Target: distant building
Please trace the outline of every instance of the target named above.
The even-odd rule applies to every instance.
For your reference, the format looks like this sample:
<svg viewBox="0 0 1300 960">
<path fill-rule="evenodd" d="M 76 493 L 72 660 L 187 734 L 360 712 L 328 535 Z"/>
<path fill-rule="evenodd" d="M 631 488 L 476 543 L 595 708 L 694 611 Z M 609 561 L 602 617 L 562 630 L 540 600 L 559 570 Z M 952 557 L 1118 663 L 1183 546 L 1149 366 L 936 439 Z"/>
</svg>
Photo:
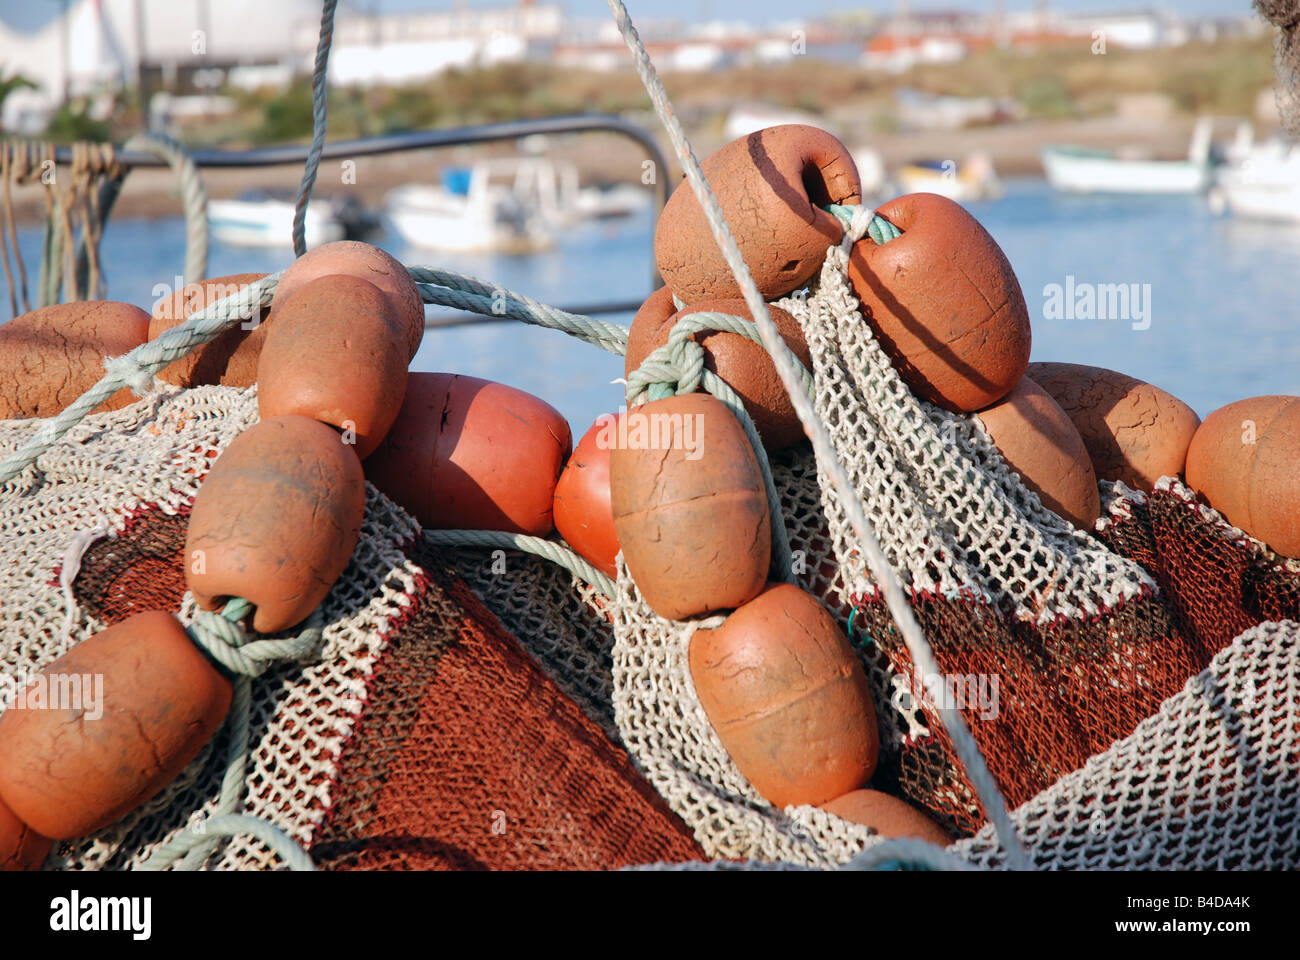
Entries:
<svg viewBox="0 0 1300 960">
<path fill-rule="evenodd" d="M 329 63 L 330 81 L 342 85 L 398 84 L 420 81 L 452 68 L 468 68 L 547 57 L 565 36 L 566 19 L 560 6 L 525 3 L 509 6 L 478 7 L 426 13 L 370 14 L 351 11 L 349 16 L 337 19 Z M 317 27 L 302 26 L 297 40 L 315 45 Z"/>
<path fill-rule="evenodd" d="M 38 133 L 65 96 L 91 96 L 144 84 L 146 89 L 172 87 L 198 73 L 248 66 L 294 65 L 311 56 L 316 39 L 303 47 L 295 40 L 304 24 L 319 23 L 320 5 L 316 0 L 204 0 L 71 0 L 65 16 L 58 16 L 34 32 L 18 31 L 0 20 L 0 71 L 22 74 L 38 84 L 38 90 L 16 92 L 6 101 L 3 120 L 6 130 Z"/>
</svg>

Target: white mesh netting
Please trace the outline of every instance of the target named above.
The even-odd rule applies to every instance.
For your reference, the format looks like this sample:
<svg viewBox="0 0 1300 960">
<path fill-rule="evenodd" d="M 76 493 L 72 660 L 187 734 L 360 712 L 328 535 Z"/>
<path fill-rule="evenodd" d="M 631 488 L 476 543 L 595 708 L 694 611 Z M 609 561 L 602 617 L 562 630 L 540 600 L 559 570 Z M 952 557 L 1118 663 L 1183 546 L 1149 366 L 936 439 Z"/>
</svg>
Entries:
<svg viewBox="0 0 1300 960">
<path fill-rule="evenodd" d="M 58 578 L 65 551 L 78 534 L 105 522 L 115 534 L 142 508 L 153 507 L 172 516 L 191 501 L 212 460 L 204 451 L 219 451 L 257 419 L 256 391 L 213 386 L 181 391 L 159 382 L 151 395 L 121 410 L 92 416 L 0 491 L 0 668 L 11 676 L 28 676 L 107 625 L 80 608 L 66 637 L 63 632 L 67 606 Z M 410 605 L 418 572 L 401 549 L 418 532 L 413 520 L 370 487 L 360 541 L 348 567 L 323 603 L 325 645 L 318 663 L 276 665 L 254 683 L 245 813 L 270 820 L 300 843 L 307 843 L 326 809 L 337 756 L 361 708 L 367 675 L 381 650 L 388 623 Z M 51 864 L 71 869 L 127 868 L 140 863 L 162 842 L 214 810 L 227 755 L 224 728 L 186 770 L 147 805 L 95 836 L 56 847 Z M 260 841 L 237 837 L 214 854 L 212 866 L 229 869 L 271 867 L 275 858 Z M 0 421 L 0 454 L 12 453 L 38 425 L 30 421 Z M 196 608 L 188 593 L 179 617 L 188 623 Z"/>
<path fill-rule="evenodd" d="M 807 296 L 790 297 L 778 303 L 801 322 L 812 355 L 815 409 L 829 430 L 888 559 L 907 590 L 975 599 L 1041 624 L 1063 617 L 1091 616 L 1155 589 L 1149 574 L 1046 509 L 1005 465 L 977 418 L 956 415 L 917 400 L 900 379 L 860 313 L 847 279 L 847 255 L 835 246 Z M 732 764 L 696 699 L 685 656 L 693 626 L 663 620 L 648 609 L 623 569 L 615 611 L 614 673 L 616 714 L 625 746 L 711 856 L 828 865 L 841 862 L 875 841 L 868 830 L 807 806 L 778 812 L 765 802 Z M 806 452 L 780 458 L 772 467 L 802 584 L 841 615 L 861 600 L 877 595 L 837 494 Z M 915 707 L 904 715 L 893 704 L 894 679 L 887 663 L 865 659 L 880 720 L 882 750 L 895 749 L 907 733 L 928 733 Z"/>
</svg>

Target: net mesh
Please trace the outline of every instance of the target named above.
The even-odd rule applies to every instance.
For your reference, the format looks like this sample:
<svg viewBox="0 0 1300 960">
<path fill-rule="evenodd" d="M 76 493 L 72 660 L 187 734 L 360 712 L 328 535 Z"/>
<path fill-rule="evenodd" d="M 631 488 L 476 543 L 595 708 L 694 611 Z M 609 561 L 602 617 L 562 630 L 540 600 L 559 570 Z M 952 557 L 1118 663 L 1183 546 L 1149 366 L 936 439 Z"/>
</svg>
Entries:
<svg viewBox="0 0 1300 960">
<path fill-rule="evenodd" d="M 1039 865 L 1175 864 L 1296 865 L 1295 636 L 1300 613 L 1300 563 L 1278 557 L 1205 507 L 1171 477 L 1146 494 L 1112 484 L 1096 532 L 1078 532 L 1045 508 L 1004 464 L 976 416 L 957 416 L 915 400 L 874 341 L 845 280 L 843 257 L 834 249 L 808 295 L 781 303 L 802 322 L 812 352 L 816 404 L 915 611 L 957 702 Z M 623 566 L 612 602 L 540 558 L 479 550 L 426 551 L 412 518 L 370 489 L 362 538 L 350 565 L 325 602 L 326 648 L 319 663 L 279 665 L 255 683 L 247 812 L 275 822 L 329 867 L 602 866 L 709 858 L 826 868 L 894 849 L 869 829 L 808 806 L 774 810 L 735 768 L 696 698 L 685 656 L 696 624 L 664 621 L 649 610 Z M 101 628 L 148 607 L 195 612 L 184 587 L 184 536 L 190 502 L 215 456 L 256 418 L 256 392 L 215 386 L 182 391 L 160 384 L 153 394 L 117 412 L 94 416 L 0 491 L 0 658 L 8 674 L 29 674 Z M 873 786 L 905 797 L 960 838 L 950 852 L 982 866 L 1000 866 L 1000 852 L 935 710 L 943 700 L 918 676 L 855 546 L 840 503 L 805 446 L 775 456 L 772 466 L 800 585 L 821 599 L 852 635 L 874 693 L 883 750 Z M 215 806 L 226 747 L 224 730 L 158 798 L 94 838 L 59 845 L 54 864 L 76 869 L 132 866 Z M 69 630 L 60 578 L 65 550 L 79 533 L 105 523 L 111 532 L 84 553 Z M 210 867 L 271 867 L 272 855 L 255 840 L 238 839 L 222 847 Z M 1236 849 L 1206 824 L 1246 825 L 1264 839 Z M 16 449 L 36 424 L 0 422 L 0 452 Z M 1261 774 L 1241 750 L 1255 736 L 1276 777 Z M 1135 832 L 1158 838 L 1140 857 L 1129 841 Z M 507 830 L 492 831 L 498 809 Z"/>
</svg>

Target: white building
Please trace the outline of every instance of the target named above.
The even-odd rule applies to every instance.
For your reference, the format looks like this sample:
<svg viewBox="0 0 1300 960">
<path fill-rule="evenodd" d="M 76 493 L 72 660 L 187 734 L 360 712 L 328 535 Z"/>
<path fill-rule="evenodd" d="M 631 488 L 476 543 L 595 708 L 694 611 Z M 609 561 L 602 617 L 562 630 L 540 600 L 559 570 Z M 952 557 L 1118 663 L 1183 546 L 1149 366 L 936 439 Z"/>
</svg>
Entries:
<svg viewBox="0 0 1300 960">
<path fill-rule="evenodd" d="M 146 66 L 174 75 L 180 69 L 224 68 L 234 65 L 300 64 L 314 52 L 315 35 L 305 47 L 298 40 L 303 26 L 319 23 L 320 4 L 315 0 L 70 0 L 66 17 L 56 17 L 34 32 L 19 31 L 0 20 L 0 67 L 6 74 L 21 73 L 39 86 L 37 90 L 16 92 L 5 102 L 4 128 L 28 133 L 40 130 L 49 114 L 62 102 L 65 89 L 72 97 L 134 86 Z M 346 16 L 344 4 L 337 15 Z"/>
<path fill-rule="evenodd" d="M 452 68 L 488 66 L 547 55 L 565 35 L 565 16 L 560 6 L 523 3 L 513 6 L 470 8 L 441 12 L 373 15 L 360 13 L 337 17 L 328 74 L 332 84 L 351 85 L 417 82 Z M 316 44 L 316 27 L 301 27 L 298 43 Z"/>
</svg>

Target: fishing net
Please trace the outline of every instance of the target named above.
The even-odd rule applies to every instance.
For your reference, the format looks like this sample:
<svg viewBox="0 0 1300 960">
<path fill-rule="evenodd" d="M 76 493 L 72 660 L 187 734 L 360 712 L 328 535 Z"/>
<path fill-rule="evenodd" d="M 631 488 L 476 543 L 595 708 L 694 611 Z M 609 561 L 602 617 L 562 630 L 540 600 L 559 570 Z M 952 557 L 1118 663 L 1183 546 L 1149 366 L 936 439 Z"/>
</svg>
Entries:
<svg viewBox="0 0 1300 960">
<path fill-rule="evenodd" d="M 844 278 L 843 253 L 835 247 L 809 293 L 781 303 L 802 323 L 811 350 L 816 404 L 933 648 L 948 687 L 917 677 L 845 521 L 842 504 L 806 446 L 776 456 L 771 467 L 800 585 L 822 599 L 852 636 L 873 689 L 883 748 L 873 786 L 905 797 L 963 839 L 950 852 L 984 866 L 1003 863 L 990 826 L 936 711 L 946 695 L 966 719 L 1036 863 L 1046 866 L 1141 864 L 1296 865 L 1295 624 L 1300 618 L 1300 563 L 1275 556 L 1168 477 L 1147 493 L 1111 484 L 1096 533 L 1078 531 L 1047 510 L 1005 465 L 975 416 L 956 416 L 914 399 L 875 342 Z M 715 859 L 830 868 L 882 844 L 869 829 L 811 807 L 773 809 L 738 772 L 698 704 L 685 658 L 693 630 L 721 622 L 675 623 L 654 616 L 622 566 L 612 601 L 552 563 L 526 554 L 428 548 L 412 518 L 370 488 L 363 533 L 351 563 L 324 603 L 325 645 L 317 661 L 278 665 L 254 683 L 252 751 L 245 786 L 246 812 L 278 825 L 328 868 L 605 867 Z M 146 608 L 195 613 L 185 588 L 183 547 L 189 507 L 207 469 L 226 444 L 256 420 L 256 391 L 214 386 L 182 390 L 158 382 L 150 395 L 116 412 L 91 416 L 0 490 L 0 660 L 9 676 L 28 676 L 89 635 Z M 58 845 L 51 864 L 77 869 L 136 867 L 169 838 L 200 822 L 217 804 L 228 735 L 224 730 L 158 798 L 95 837 Z M 226 869 L 271 867 L 275 856 L 260 840 L 242 836 L 222 845 L 206 865 Z M 0 422 L 0 456 L 18 448 L 39 424 Z M 1214 825 L 1253 830 L 1248 848 Z M 83 557 L 65 571 L 65 555 L 89 537 Z M 1135 851 L 1134 830 L 1155 845 Z"/>
<path fill-rule="evenodd" d="M 326 641 L 317 661 L 276 665 L 253 684 L 252 746 L 245 786 L 245 811 L 277 825 L 329 867 L 608 867 L 700 857 L 688 833 L 605 733 L 536 666 L 435 552 L 421 548 L 417 524 L 385 497 L 369 487 L 363 531 L 349 565 L 322 605 Z M 188 623 L 196 611 L 185 585 L 184 541 L 192 499 L 216 455 L 257 418 L 256 388 L 203 387 L 182 391 L 160 382 L 149 396 L 119 411 L 89 417 L 0 491 L 0 666 L 7 677 L 29 677 L 81 640 L 144 609 L 174 610 Z M 72 870 L 137 867 L 167 840 L 203 820 L 217 805 L 229 735 L 224 728 L 182 774 L 149 803 L 95 836 L 57 845 L 50 864 Z M 255 838 L 238 837 L 221 847 L 208 865 L 224 870 L 274 867 L 272 850 Z M 0 455 L 11 453 L 40 423 L 6 420 L 0 423 Z M 69 548 L 97 534 L 74 569 L 63 570 Z"/>
<path fill-rule="evenodd" d="M 1274 741 L 1281 777 L 1262 788 L 1254 770 L 1201 776 L 1200 768 L 1234 732 L 1212 693 L 1229 673 L 1242 685 L 1260 658 L 1273 658 L 1257 681 L 1272 690 L 1249 721 L 1262 731 L 1282 712 L 1286 730 L 1294 729 L 1294 642 L 1262 644 L 1241 633 L 1265 620 L 1300 619 L 1300 564 L 1283 560 L 1203 506 L 1172 477 L 1147 494 L 1113 483 L 1104 490 L 1105 514 L 1095 533 L 1077 530 L 1046 509 L 1006 466 L 976 416 L 958 416 L 913 398 L 876 343 L 845 280 L 843 253 L 835 248 L 809 294 L 780 302 L 801 321 L 812 355 L 817 413 L 829 427 L 892 567 L 902 577 L 942 673 L 942 685 L 918 676 L 847 527 L 842 504 L 806 446 L 782 453 L 771 465 L 801 585 L 822 600 L 852 634 L 873 690 L 882 740 L 881 763 L 872 785 L 905 797 L 965 841 L 953 851 L 985 865 L 1001 863 L 986 816 L 935 711 L 944 704 L 960 709 L 1041 865 L 1208 863 L 1265 866 L 1300 862 L 1290 824 L 1298 799 L 1293 736 L 1284 732 Z M 867 829 L 811 807 L 773 809 L 736 769 L 698 704 L 686 659 L 692 633 L 723 618 L 678 624 L 653 615 L 622 565 L 610 624 L 603 615 L 610 606 L 558 569 L 532 558 L 510 576 L 489 575 L 482 553 L 465 552 L 458 563 L 467 580 L 557 680 L 604 725 L 612 719 L 622 743 L 711 858 L 822 867 L 844 862 L 882 841 Z M 1205 804 L 1238 811 L 1265 834 L 1268 857 L 1237 856 L 1231 839 L 1203 827 Z M 1180 768 L 1177 776 L 1142 773 L 1156 762 Z M 1135 829 L 1154 840 L 1139 851 L 1129 841 Z M 1294 637 L 1294 627 L 1269 625 L 1267 634 Z M 1220 753 L 1226 769 L 1239 762 L 1232 751 Z M 1159 833 L 1146 829 L 1152 818 L 1163 818 Z M 1068 842 L 1080 830 L 1089 843 Z"/>
<path fill-rule="evenodd" d="M 1275 41 L 1275 63 L 1279 84 L 1277 92 L 1277 102 L 1282 122 L 1293 135 L 1300 135 L 1300 0 L 1255 0 L 1255 7 L 1263 17 L 1278 28 Z"/>
<path fill-rule="evenodd" d="M 961 710 L 1003 794 L 1012 806 L 1028 801 L 1132 731 L 1205 666 L 1227 638 L 1183 628 L 1131 543 L 1141 504 L 1111 493 L 1109 539 L 1077 530 L 1046 509 L 1006 466 L 976 416 L 958 416 L 916 399 L 900 379 L 864 321 L 846 278 L 846 256 L 834 247 L 809 294 L 779 302 L 800 321 L 812 354 L 816 413 L 828 428 L 892 568 L 901 577 L 943 676 L 918 677 L 847 523 L 842 502 L 805 448 L 779 459 L 773 468 L 801 585 L 823 599 L 847 627 L 852 612 L 858 648 L 873 688 L 882 738 L 882 762 L 874 784 L 903 795 L 960 837 L 977 832 L 987 818 L 934 709 L 946 705 Z M 739 775 L 708 723 L 692 688 L 685 655 L 695 625 L 664 621 L 647 608 L 623 570 L 614 619 L 615 705 L 625 745 L 711 856 L 823 865 L 843 861 L 874 841 L 866 830 L 810 807 L 776 811 Z"/>
</svg>

